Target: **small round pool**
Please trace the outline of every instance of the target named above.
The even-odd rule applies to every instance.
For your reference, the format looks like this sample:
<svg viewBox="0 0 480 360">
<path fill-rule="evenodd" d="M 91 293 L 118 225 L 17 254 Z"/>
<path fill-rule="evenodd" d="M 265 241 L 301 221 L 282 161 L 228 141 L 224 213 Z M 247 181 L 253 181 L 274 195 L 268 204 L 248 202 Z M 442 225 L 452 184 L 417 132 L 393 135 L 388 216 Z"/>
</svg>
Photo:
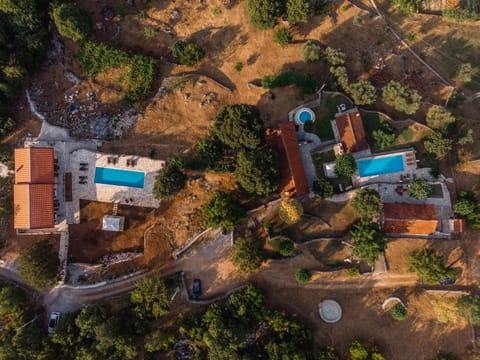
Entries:
<svg viewBox="0 0 480 360">
<path fill-rule="evenodd" d="M 311 109 L 307 108 L 301 108 L 296 112 L 295 116 L 295 120 L 298 125 L 302 124 L 303 125 L 309 121 L 315 122 L 315 115 Z"/>
</svg>

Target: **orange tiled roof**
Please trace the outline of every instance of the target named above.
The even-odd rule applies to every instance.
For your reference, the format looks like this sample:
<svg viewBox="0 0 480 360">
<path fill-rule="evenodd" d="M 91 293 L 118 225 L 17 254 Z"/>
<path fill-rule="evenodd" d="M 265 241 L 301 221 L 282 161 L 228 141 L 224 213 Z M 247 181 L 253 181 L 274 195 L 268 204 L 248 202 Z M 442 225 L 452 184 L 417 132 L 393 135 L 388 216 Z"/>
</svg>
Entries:
<svg viewBox="0 0 480 360">
<path fill-rule="evenodd" d="M 438 225 L 437 217 L 434 205 L 428 204 L 389 203 L 384 203 L 384 230 L 386 233 L 397 234 L 424 235 L 428 235 L 434 233 Z"/>
<path fill-rule="evenodd" d="M 15 181 L 17 184 L 24 183 L 54 183 L 54 152 L 53 148 L 23 148 L 19 149 L 15 149 L 14 157 L 15 163 Z"/>
<path fill-rule="evenodd" d="M 340 139 L 343 145 L 346 152 L 352 153 L 357 152 L 368 149 L 368 145 L 362 121 L 361 115 L 359 111 L 351 112 L 344 113 L 335 118 L 335 122 L 339 133 Z"/>
<path fill-rule="evenodd" d="M 308 193 L 309 189 L 297 140 L 295 127 L 292 122 L 286 122 L 280 124 L 278 129 L 273 130 L 267 129 L 267 144 L 280 154 L 281 160 L 279 190 L 281 197 L 299 196 Z"/>
<path fill-rule="evenodd" d="M 54 226 L 53 192 L 53 184 L 14 184 L 14 228 L 19 229 L 28 229 L 51 228 Z"/>
</svg>

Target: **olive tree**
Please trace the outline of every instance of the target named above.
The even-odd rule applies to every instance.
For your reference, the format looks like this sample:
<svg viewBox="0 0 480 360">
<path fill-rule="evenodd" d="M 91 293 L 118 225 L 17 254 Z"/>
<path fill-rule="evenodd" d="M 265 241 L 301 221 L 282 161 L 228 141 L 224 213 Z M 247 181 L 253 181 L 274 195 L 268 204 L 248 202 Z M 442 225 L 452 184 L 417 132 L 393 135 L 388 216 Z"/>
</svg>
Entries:
<svg viewBox="0 0 480 360">
<path fill-rule="evenodd" d="M 75 41 L 82 41 L 89 37 L 92 31 L 92 21 L 89 13 L 84 10 L 76 4 L 64 3 L 53 8 L 52 14 L 54 22 L 59 32 L 62 36 L 67 37 Z"/>
<path fill-rule="evenodd" d="M 376 101 L 376 88 L 372 85 L 370 81 L 366 80 L 360 80 L 360 81 L 350 84 L 348 88 L 349 89 L 349 93 L 353 99 L 355 104 L 360 105 L 370 105 Z"/>
<path fill-rule="evenodd" d="M 241 272 L 249 274 L 256 272 L 261 266 L 264 260 L 263 250 L 259 241 L 259 240 L 253 237 L 242 237 L 236 239 L 233 245 L 232 250 L 232 260 L 233 264 L 237 266 Z"/>
<path fill-rule="evenodd" d="M 321 47 L 318 45 L 309 40 L 305 43 L 304 43 L 301 49 L 301 54 L 302 58 L 305 63 L 311 63 L 319 61 L 321 58 Z"/>
<path fill-rule="evenodd" d="M 397 110 L 405 113 L 410 115 L 415 113 L 419 109 L 420 105 L 421 97 L 417 91 L 403 87 L 400 83 L 392 80 L 382 89 L 382 96 L 383 100 L 387 105 L 391 106 Z"/>
<path fill-rule="evenodd" d="M 362 220 L 354 225 L 350 232 L 353 241 L 352 246 L 352 254 L 367 262 L 371 266 L 373 266 L 380 255 L 383 254 L 386 248 L 386 236 L 382 233 L 379 224 L 364 220 Z"/>
<path fill-rule="evenodd" d="M 309 1 L 303 0 L 287 0 L 286 7 L 286 12 L 288 21 L 292 24 L 305 23 L 307 22 L 310 9 Z"/>
<path fill-rule="evenodd" d="M 181 170 L 178 164 L 174 162 L 172 162 L 160 170 L 156 178 L 153 191 L 154 196 L 158 199 L 169 197 L 174 195 L 184 188 L 186 181 L 187 177 Z"/>
<path fill-rule="evenodd" d="M 358 192 L 355 196 L 352 201 L 352 206 L 356 214 L 364 218 L 378 218 L 383 208 L 383 202 L 381 197 L 379 193 L 372 189 L 368 188 L 364 188 Z"/>
<path fill-rule="evenodd" d="M 255 27 L 261 29 L 266 29 L 274 27 L 281 12 L 281 2 L 276 0 L 247 0 L 247 9 L 250 19 L 251 24 Z"/>
<path fill-rule="evenodd" d="M 235 177 L 240 186 L 248 192 L 254 194 L 261 196 L 267 196 L 272 192 L 277 189 L 278 185 L 279 171 L 279 160 L 277 154 L 270 150 L 262 150 L 251 153 L 242 152 L 238 155 L 236 164 Z"/>
<path fill-rule="evenodd" d="M 433 250 L 429 249 L 422 249 L 424 250 L 413 252 L 408 256 L 409 271 L 416 273 L 422 282 L 426 283 L 433 284 L 439 281 L 444 281 L 448 279 L 455 279 L 457 276 L 455 270 L 449 267 L 445 266 L 443 257 L 435 254 Z"/>
<path fill-rule="evenodd" d="M 209 227 L 221 227 L 225 229 L 233 230 L 238 223 L 245 215 L 245 211 L 239 202 L 230 194 L 219 191 L 212 194 L 210 201 L 202 209 L 205 225 Z"/>
<path fill-rule="evenodd" d="M 455 115 L 448 111 L 444 108 L 440 106 L 435 105 L 430 107 L 427 113 L 426 117 L 426 121 L 427 125 L 435 129 L 440 129 L 442 130 L 447 128 L 451 124 L 458 120 Z"/>
<path fill-rule="evenodd" d="M 408 186 L 408 191 L 411 197 L 415 198 L 416 199 L 425 199 L 429 197 L 433 190 L 432 186 L 427 180 L 422 178 L 423 179 L 417 179 L 412 181 Z"/>
<path fill-rule="evenodd" d="M 442 159 L 452 150 L 453 140 L 446 138 L 440 132 L 436 131 L 431 133 L 424 138 L 423 143 L 426 151 L 430 153 L 435 155 L 437 159 Z"/>
</svg>

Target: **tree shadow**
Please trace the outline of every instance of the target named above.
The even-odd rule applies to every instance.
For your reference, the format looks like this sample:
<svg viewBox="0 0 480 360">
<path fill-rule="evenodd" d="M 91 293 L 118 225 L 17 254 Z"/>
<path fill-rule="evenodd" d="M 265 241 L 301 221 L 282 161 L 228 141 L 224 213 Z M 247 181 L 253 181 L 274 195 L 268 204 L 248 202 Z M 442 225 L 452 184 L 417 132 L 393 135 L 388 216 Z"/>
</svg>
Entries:
<svg viewBox="0 0 480 360">
<path fill-rule="evenodd" d="M 196 43 L 202 47 L 211 61 L 216 58 L 217 58 L 220 53 L 226 50 L 229 45 L 235 40 L 240 31 L 240 26 L 236 25 L 235 26 L 215 27 L 208 27 L 190 35 L 187 41 Z M 239 37 L 238 42 L 241 44 L 245 44 L 248 39 L 248 35 L 245 34 Z"/>
</svg>

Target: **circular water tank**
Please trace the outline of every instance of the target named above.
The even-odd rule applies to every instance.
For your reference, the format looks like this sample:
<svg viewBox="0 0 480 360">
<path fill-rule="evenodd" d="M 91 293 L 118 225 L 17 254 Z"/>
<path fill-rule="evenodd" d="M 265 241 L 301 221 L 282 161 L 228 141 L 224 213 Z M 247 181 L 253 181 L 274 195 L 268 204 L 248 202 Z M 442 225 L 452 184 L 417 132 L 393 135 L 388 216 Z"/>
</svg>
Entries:
<svg viewBox="0 0 480 360">
<path fill-rule="evenodd" d="M 319 314 L 322 320 L 328 323 L 335 323 L 339 321 L 341 319 L 342 315 L 342 310 L 339 304 L 334 300 L 329 299 L 322 301 L 319 305 Z"/>
</svg>

